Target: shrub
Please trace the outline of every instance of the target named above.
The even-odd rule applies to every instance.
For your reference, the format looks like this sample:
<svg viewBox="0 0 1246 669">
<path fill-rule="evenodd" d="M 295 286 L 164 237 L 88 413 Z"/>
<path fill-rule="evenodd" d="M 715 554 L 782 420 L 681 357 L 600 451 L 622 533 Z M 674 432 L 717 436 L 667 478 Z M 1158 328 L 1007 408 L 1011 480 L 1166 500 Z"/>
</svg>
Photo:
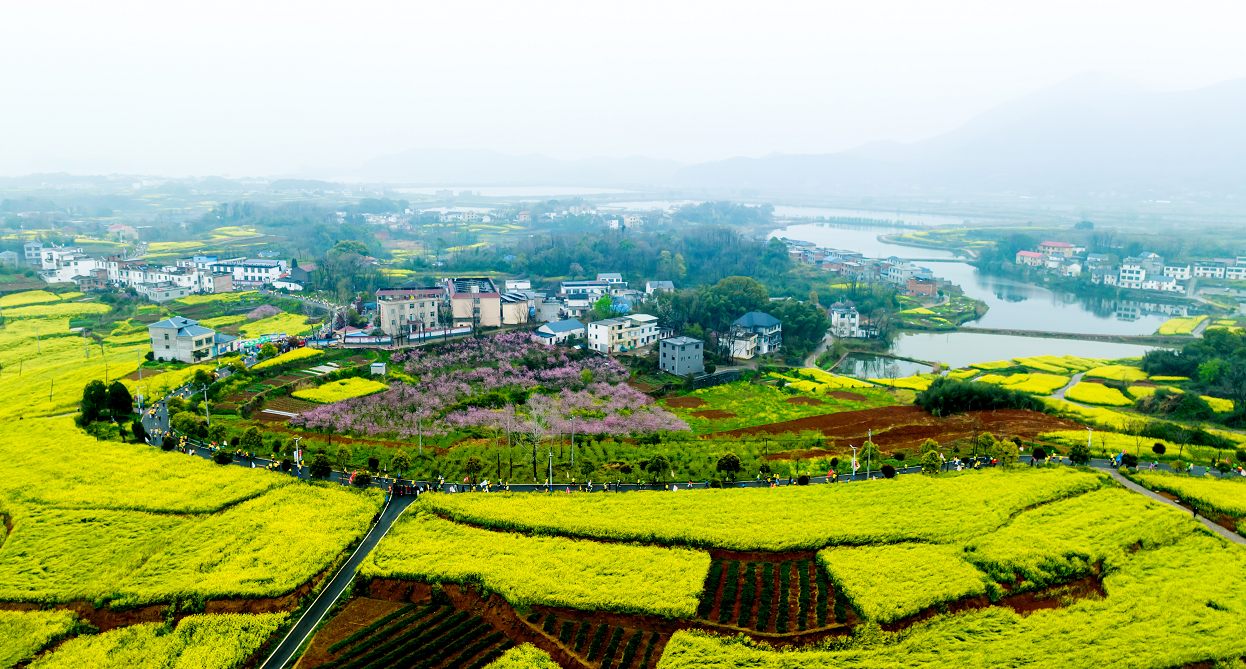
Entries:
<svg viewBox="0 0 1246 669">
<path fill-rule="evenodd" d="M 1032 454 L 1033 460 L 1038 461 L 1046 459 L 1047 455 L 1045 448 L 1041 446 L 1038 446 L 1033 449 Z"/>
<path fill-rule="evenodd" d="M 222 449 L 216 451 L 213 456 L 213 459 L 217 464 L 224 465 L 230 464 L 233 460 L 231 454 Z"/>
<path fill-rule="evenodd" d="M 1138 455 L 1131 453 L 1125 453 L 1122 457 L 1122 463 L 1127 467 L 1132 468 L 1136 468 L 1138 463 Z"/>
<path fill-rule="evenodd" d="M 1070 461 L 1078 465 L 1086 465 L 1090 459 L 1090 453 L 1088 445 L 1084 443 L 1078 442 L 1070 448 L 1069 455 Z"/>
<path fill-rule="evenodd" d="M 809 475 L 803 474 L 797 477 L 797 484 L 802 486 L 809 485 Z"/>
<path fill-rule="evenodd" d="M 360 472 L 354 476 L 354 485 L 362 487 L 369 486 L 372 482 L 372 478 L 370 474 L 366 472 Z"/>
<path fill-rule="evenodd" d="M 928 388 L 917 395 L 913 402 L 935 416 L 946 416 L 967 411 L 1005 409 L 1026 409 L 1036 411 L 1044 411 L 1046 407 L 1041 401 L 1026 393 L 1010 390 L 1000 386 L 962 381 L 942 377 L 935 380 Z"/>
<path fill-rule="evenodd" d="M 166 434 L 163 438 L 161 444 L 161 448 L 166 451 L 171 451 L 178 445 L 178 439 L 170 435 Z"/>
<path fill-rule="evenodd" d="M 896 475 L 896 471 L 895 467 L 889 464 L 887 464 L 882 467 L 882 472 L 885 478 L 890 479 Z"/>
<path fill-rule="evenodd" d="M 1157 455 L 1162 455 L 1166 452 L 1166 448 L 1164 444 L 1160 443 L 1155 443 L 1152 448 L 1153 453 Z"/>
</svg>

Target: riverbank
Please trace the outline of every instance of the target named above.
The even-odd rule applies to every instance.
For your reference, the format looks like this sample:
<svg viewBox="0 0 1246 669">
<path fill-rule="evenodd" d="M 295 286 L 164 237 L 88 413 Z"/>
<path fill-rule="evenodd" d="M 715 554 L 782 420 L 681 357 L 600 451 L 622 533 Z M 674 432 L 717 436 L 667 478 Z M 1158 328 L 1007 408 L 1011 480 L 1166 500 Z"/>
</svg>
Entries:
<svg viewBox="0 0 1246 669">
<path fill-rule="evenodd" d="M 1190 336 L 1131 335 L 1068 333 L 1026 330 L 969 327 L 961 326 L 955 331 L 968 333 L 1015 336 L 1051 339 L 1065 339 L 1083 341 L 1094 341 L 1114 343 L 1123 343 L 1178 348 L 1195 339 Z M 921 331 L 915 330 L 901 330 L 916 333 Z"/>
</svg>

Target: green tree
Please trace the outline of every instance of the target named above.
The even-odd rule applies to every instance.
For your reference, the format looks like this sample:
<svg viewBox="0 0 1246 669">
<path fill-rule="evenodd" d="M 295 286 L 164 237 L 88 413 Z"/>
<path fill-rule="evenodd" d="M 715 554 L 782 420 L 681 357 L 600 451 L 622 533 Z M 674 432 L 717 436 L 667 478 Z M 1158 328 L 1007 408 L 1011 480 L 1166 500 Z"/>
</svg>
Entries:
<svg viewBox="0 0 1246 669">
<path fill-rule="evenodd" d="M 343 240 L 338 242 L 330 249 L 330 253 L 339 254 L 346 254 L 351 253 L 363 256 L 369 254 L 369 250 L 367 246 L 360 242 L 353 240 Z M 439 238 L 438 242 L 445 244 Z"/>
<path fill-rule="evenodd" d="M 170 420 L 170 424 L 173 429 L 184 434 L 193 436 L 198 433 L 199 417 L 191 411 L 182 411 L 173 415 Z"/>
<path fill-rule="evenodd" d="M 263 439 L 262 435 L 257 427 L 252 426 L 245 431 L 239 445 L 242 450 L 253 453 L 261 451 L 263 446 Z"/>
<path fill-rule="evenodd" d="M 477 479 L 477 475 L 481 472 L 482 466 L 480 459 L 475 456 L 470 456 L 463 465 L 463 471 L 468 474 L 472 483 L 475 484 Z"/>
<path fill-rule="evenodd" d="M 403 450 L 399 450 L 391 459 L 390 464 L 390 468 L 394 470 L 396 476 L 400 476 L 402 472 L 410 470 L 412 465 L 411 458 Z"/>
<path fill-rule="evenodd" d="M 260 353 L 260 357 L 267 359 L 277 355 L 277 350 L 274 344 L 270 342 L 267 342 L 261 348 Z"/>
<path fill-rule="evenodd" d="M 763 285 L 751 278 L 740 276 L 730 276 L 719 281 L 711 287 L 703 286 L 699 288 L 701 306 L 712 327 L 722 329 L 744 314 L 753 311 L 758 311 L 769 305 L 769 294 Z"/>
<path fill-rule="evenodd" d="M 741 471 L 741 462 L 738 456 L 732 452 L 727 452 L 719 458 L 716 464 L 716 471 L 724 473 L 734 482 L 739 471 Z"/>
<path fill-rule="evenodd" d="M 996 441 L 990 453 L 1000 464 L 1006 468 L 1010 466 L 1016 462 L 1018 458 L 1018 447 L 1016 443 L 1008 439 L 1005 439 Z"/>
<path fill-rule="evenodd" d="M 102 412 L 106 410 L 108 404 L 107 399 L 107 389 L 103 381 L 95 380 L 90 382 L 85 386 L 80 404 L 81 421 L 84 425 L 98 420 Z"/>
<path fill-rule="evenodd" d="M 330 460 L 326 454 L 322 452 L 318 452 L 312 457 L 309 469 L 310 474 L 313 478 L 324 479 L 329 477 L 332 469 Z"/>
<path fill-rule="evenodd" d="M 939 473 L 942 464 L 937 450 L 930 450 L 923 453 L 920 460 L 923 473 L 933 475 Z"/>
<path fill-rule="evenodd" d="M 140 442 L 144 442 L 148 436 L 141 420 L 136 420 L 131 423 L 131 430 L 136 440 Z"/>
<path fill-rule="evenodd" d="M 1070 461 L 1078 465 L 1085 465 L 1090 461 L 1091 455 L 1088 445 L 1079 441 L 1070 448 L 1069 455 Z"/>
<path fill-rule="evenodd" d="M 883 459 L 883 455 L 881 451 L 875 443 L 871 441 L 866 441 L 859 451 L 858 458 L 858 463 L 861 468 L 865 469 L 868 463 L 872 470 L 877 470 L 881 465 Z"/>
<path fill-rule="evenodd" d="M 225 443 L 228 432 L 227 428 L 219 422 L 209 427 L 208 432 L 208 440 L 219 445 Z"/>
<path fill-rule="evenodd" d="M 920 454 L 924 457 L 927 453 L 932 452 L 938 453 L 939 445 L 934 439 L 928 438 L 920 445 L 919 450 Z"/>
<path fill-rule="evenodd" d="M 192 381 L 195 386 L 200 388 L 210 386 L 215 380 L 214 374 L 204 369 L 199 369 L 195 371 Z"/>
<path fill-rule="evenodd" d="M 109 388 L 107 401 L 110 412 L 113 417 L 128 415 L 133 411 L 133 400 L 127 388 L 118 381 L 114 381 Z"/>
<path fill-rule="evenodd" d="M 349 466 L 353 458 L 353 454 L 348 446 L 343 444 L 338 447 L 335 454 L 335 463 L 344 470 Z"/>
<path fill-rule="evenodd" d="M 656 454 L 647 464 L 646 470 L 656 479 L 664 483 L 667 477 L 667 473 L 671 468 L 671 462 L 664 454 Z"/>
</svg>

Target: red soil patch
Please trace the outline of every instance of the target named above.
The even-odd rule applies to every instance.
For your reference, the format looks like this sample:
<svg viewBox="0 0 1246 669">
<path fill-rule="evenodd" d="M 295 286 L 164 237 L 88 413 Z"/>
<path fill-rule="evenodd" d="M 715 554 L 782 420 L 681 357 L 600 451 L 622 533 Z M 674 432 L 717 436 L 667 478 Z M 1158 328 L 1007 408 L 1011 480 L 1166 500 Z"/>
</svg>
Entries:
<svg viewBox="0 0 1246 669">
<path fill-rule="evenodd" d="M 827 393 L 828 396 L 836 399 L 852 401 L 868 401 L 867 397 L 863 395 L 846 391 L 832 391 Z"/>
<path fill-rule="evenodd" d="M 794 397 L 784 400 L 786 403 L 794 405 L 821 405 L 825 403 L 822 400 L 814 398 L 804 397 Z"/>
<path fill-rule="evenodd" d="M 142 378 L 147 379 L 160 374 L 164 373 L 164 370 L 154 369 L 142 369 Z M 138 370 L 129 374 L 121 378 L 128 380 L 135 381 L 139 381 L 139 373 Z"/>
<path fill-rule="evenodd" d="M 704 435 L 703 438 L 739 437 L 744 434 L 781 434 L 815 430 L 827 437 L 826 446 L 831 447 L 862 443 L 872 429 L 874 442 L 884 450 L 917 446 L 930 437 L 941 443 L 972 437 L 975 432 L 991 432 L 998 437 L 1009 436 L 1031 437 L 1041 432 L 1085 429 L 1081 424 L 1040 413 L 1016 409 L 971 412 L 938 419 L 916 406 L 892 406 L 872 409 L 834 413 Z M 789 459 L 797 452 L 769 454 L 767 459 Z"/>
<path fill-rule="evenodd" d="M 714 409 L 712 410 L 704 410 L 691 413 L 692 417 L 711 419 L 723 419 L 736 417 L 735 413 Z"/>
<path fill-rule="evenodd" d="M 667 405 L 674 408 L 695 408 L 703 406 L 707 403 L 700 398 L 694 397 L 680 397 L 666 400 Z"/>
<path fill-rule="evenodd" d="M 294 413 L 299 413 L 313 409 L 319 405 L 289 397 L 277 397 L 268 399 L 264 404 L 264 408 L 279 411 Z"/>
<path fill-rule="evenodd" d="M 250 392 L 240 392 L 222 399 L 222 402 L 234 404 L 244 404 L 250 401 L 258 393 Z"/>
</svg>

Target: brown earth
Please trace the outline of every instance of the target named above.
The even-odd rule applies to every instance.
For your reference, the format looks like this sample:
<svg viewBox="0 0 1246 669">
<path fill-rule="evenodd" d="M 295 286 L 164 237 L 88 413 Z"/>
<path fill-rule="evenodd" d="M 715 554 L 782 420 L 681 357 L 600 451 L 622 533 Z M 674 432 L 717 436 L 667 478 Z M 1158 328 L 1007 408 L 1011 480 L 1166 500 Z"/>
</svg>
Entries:
<svg viewBox="0 0 1246 669">
<path fill-rule="evenodd" d="M 824 405 L 823 401 L 819 399 L 801 396 L 803 397 L 794 397 L 784 400 L 786 403 L 794 405 Z"/>
<path fill-rule="evenodd" d="M 146 379 L 164 373 L 164 370 L 156 369 L 143 369 L 143 378 Z M 126 380 L 137 381 L 139 380 L 138 370 L 135 371 L 121 378 Z"/>
<path fill-rule="evenodd" d="M 318 406 L 314 403 L 293 398 L 287 396 L 268 398 L 265 403 L 264 408 L 293 413 L 299 413 L 310 410 Z"/>
<path fill-rule="evenodd" d="M 674 408 L 697 408 L 705 405 L 706 403 L 703 399 L 695 397 L 679 397 L 666 400 L 667 405 Z"/>
<path fill-rule="evenodd" d="M 415 453 L 417 449 L 417 444 L 413 442 L 382 440 L 376 439 L 361 439 L 334 434 L 332 438 L 332 443 L 337 444 L 343 443 L 347 444 L 372 445 L 396 449 L 403 449 L 411 453 Z M 327 445 L 330 436 L 321 432 L 294 429 L 284 425 L 274 424 L 264 427 L 271 432 L 278 432 L 304 438 L 303 448 L 312 448 L 314 441 L 316 446 Z M 429 446 L 427 443 L 424 447 L 425 452 L 440 456 L 448 453 L 448 449 Z"/>
<path fill-rule="evenodd" d="M 736 417 L 735 413 L 714 409 L 710 410 L 705 410 L 694 412 L 691 415 L 698 418 L 719 419 L 731 418 Z"/>
<path fill-rule="evenodd" d="M 1031 437 L 1039 432 L 1084 429 L 1080 424 L 1041 413 L 1015 409 L 970 412 L 942 418 L 936 418 L 919 407 L 909 405 L 885 407 L 855 411 L 840 412 L 704 435 L 708 439 L 735 437 L 745 435 L 797 433 L 810 430 L 820 431 L 826 438 L 826 446 L 831 448 L 864 441 L 871 429 L 875 444 L 885 450 L 918 446 L 930 437 L 941 443 L 972 437 L 974 433 L 991 432 L 997 437 L 1010 436 Z M 799 454 L 794 452 L 769 454 L 767 459 L 789 459 Z"/>
<path fill-rule="evenodd" d="M 332 660 L 335 655 L 328 652 L 328 648 L 403 606 L 401 602 L 362 597 L 350 601 L 344 609 L 317 631 L 306 651 L 295 665 L 294 669 L 305 667 L 317 667 Z"/>
<path fill-rule="evenodd" d="M 856 393 L 845 391 L 831 391 L 826 394 L 835 399 L 854 401 L 865 401 L 869 399 L 866 396 Z"/>
</svg>

